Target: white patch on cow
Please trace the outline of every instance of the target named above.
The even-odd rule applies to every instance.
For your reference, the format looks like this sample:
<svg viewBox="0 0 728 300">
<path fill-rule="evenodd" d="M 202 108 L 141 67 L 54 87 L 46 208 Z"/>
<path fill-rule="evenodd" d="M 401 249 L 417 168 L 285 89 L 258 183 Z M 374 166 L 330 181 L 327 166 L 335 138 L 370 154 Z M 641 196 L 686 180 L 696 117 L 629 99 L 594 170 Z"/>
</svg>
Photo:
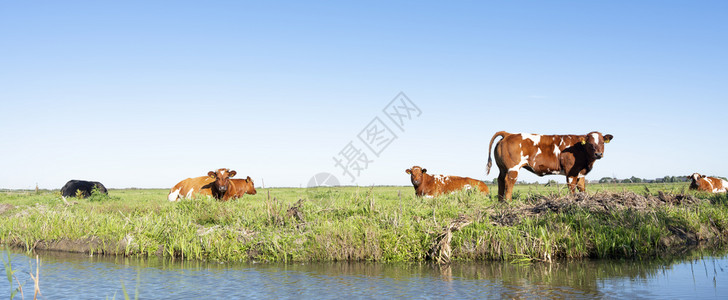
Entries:
<svg viewBox="0 0 728 300">
<path fill-rule="evenodd" d="M 447 180 L 448 182 L 449 180 L 449 178 L 445 176 L 441 175 L 437 174 L 439 175 L 434 175 L 434 178 L 437 183 L 441 184 L 445 184 Z"/>
<path fill-rule="evenodd" d="M 432 195 L 425 195 L 424 198 L 434 198 L 434 196 Z"/>
<path fill-rule="evenodd" d="M 724 188 L 722 187 L 715 186 L 712 184 L 712 180 L 710 180 L 707 178 L 703 179 L 710 184 L 710 188 L 714 194 L 715 193 L 716 193 L 724 191 Z M 721 180 L 721 184 L 722 183 L 725 181 Z"/>
<path fill-rule="evenodd" d="M 176 201 L 178 199 L 181 188 L 178 189 L 172 192 L 168 195 L 168 200 L 171 201 Z"/>
<path fill-rule="evenodd" d="M 551 174 L 558 175 L 564 175 L 565 173 L 561 171 L 555 170 L 551 171 Z"/>
<path fill-rule="evenodd" d="M 194 189 L 193 187 L 192 189 L 190 189 L 186 195 L 186 198 L 192 198 L 193 193 Z"/>
<path fill-rule="evenodd" d="M 727 192 L 728 190 L 728 181 L 724 180 L 721 180 L 722 187 L 723 188 L 718 191 L 720 192 Z"/>
<path fill-rule="evenodd" d="M 541 137 L 541 135 L 535 134 L 531 134 L 521 133 L 523 140 L 529 139 L 530 140 L 535 144 L 533 145 L 538 145 L 540 141 Z"/>
<path fill-rule="evenodd" d="M 591 134 L 595 142 L 598 141 L 599 141 L 599 135 L 597 133 L 593 133 Z"/>
<path fill-rule="evenodd" d="M 519 163 L 508 170 L 509 171 L 517 171 L 523 166 L 527 164 L 528 164 L 528 160 L 529 156 L 525 155 L 525 157 L 523 151 L 521 151 L 521 159 Z"/>
<path fill-rule="evenodd" d="M 463 187 L 464 189 L 469 190 L 472 188 L 470 184 L 465 184 Z"/>
<path fill-rule="evenodd" d="M 516 165 L 508 170 L 509 171 L 519 171 L 521 167 L 525 166 L 527 164 L 527 160 L 522 158 L 521 162 L 517 165 Z"/>
</svg>

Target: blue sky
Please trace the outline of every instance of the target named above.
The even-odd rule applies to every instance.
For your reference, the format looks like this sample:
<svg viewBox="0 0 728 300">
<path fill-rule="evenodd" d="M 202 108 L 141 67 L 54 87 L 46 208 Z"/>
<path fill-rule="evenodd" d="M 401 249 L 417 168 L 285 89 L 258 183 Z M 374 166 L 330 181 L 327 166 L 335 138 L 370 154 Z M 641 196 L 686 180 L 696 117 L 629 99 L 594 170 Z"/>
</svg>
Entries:
<svg viewBox="0 0 728 300">
<path fill-rule="evenodd" d="M 606 176 L 650 178 L 693 173 L 727 176 L 728 115 L 728 1 L 476 1 L 458 2 L 391 1 L 352 3 L 281 1 L 252 2 L 234 1 L 125 1 L 117 3 L 93 1 L 3 1 L 0 10 L 0 188 L 59 188 L 69 179 L 99 180 L 111 188 L 140 187 L 168 188 L 184 178 L 204 175 L 209 170 L 225 166 L 268 186 L 305 186 L 312 175 L 329 171 L 348 183 L 332 159 L 375 117 L 385 118 L 382 109 L 402 91 L 423 113 L 411 119 L 388 147 L 356 177 L 355 185 L 410 185 L 405 169 L 419 164 L 431 172 L 493 180 L 498 170 L 484 175 L 490 137 L 499 130 L 548 134 L 584 134 L 595 130 L 615 135 L 587 179 L 594 180 Z M 519 179 L 530 181 L 565 180 L 562 176 L 537 177 L 523 170 Z"/>
</svg>

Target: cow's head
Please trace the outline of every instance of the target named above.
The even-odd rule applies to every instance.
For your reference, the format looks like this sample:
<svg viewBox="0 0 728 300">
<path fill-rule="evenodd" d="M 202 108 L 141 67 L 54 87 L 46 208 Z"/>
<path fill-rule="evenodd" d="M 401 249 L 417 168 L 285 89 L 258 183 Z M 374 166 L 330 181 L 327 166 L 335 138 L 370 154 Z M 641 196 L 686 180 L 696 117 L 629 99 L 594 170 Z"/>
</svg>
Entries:
<svg viewBox="0 0 728 300">
<path fill-rule="evenodd" d="M 702 175 L 698 173 L 693 173 L 693 174 L 687 177 L 687 178 L 692 180 L 694 182 L 698 182 L 699 179 L 707 177 L 705 176 L 707 175 Z"/>
<path fill-rule="evenodd" d="M 254 187 L 254 183 L 252 179 L 248 176 L 245 180 L 247 186 L 246 189 L 246 194 L 254 195 L 258 193 Z"/>
<path fill-rule="evenodd" d="M 226 168 L 222 168 L 215 171 L 208 172 L 208 176 L 215 180 L 214 185 L 218 191 L 224 194 L 227 190 L 229 185 L 229 178 L 236 175 L 236 171 L 227 169 Z"/>
<path fill-rule="evenodd" d="M 422 182 L 424 175 L 427 171 L 427 170 L 418 166 L 414 166 L 410 169 L 406 169 L 406 174 L 410 174 L 411 176 L 411 181 L 414 186 L 419 186 Z"/>
<path fill-rule="evenodd" d="M 585 148 L 589 159 L 601 159 L 604 155 L 604 144 L 610 142 L 613 138 L 612 134 L 603 135 L 599 132 L 591 132 L 584 137 L 581 138 L 581 143 Z"/>
</svg>

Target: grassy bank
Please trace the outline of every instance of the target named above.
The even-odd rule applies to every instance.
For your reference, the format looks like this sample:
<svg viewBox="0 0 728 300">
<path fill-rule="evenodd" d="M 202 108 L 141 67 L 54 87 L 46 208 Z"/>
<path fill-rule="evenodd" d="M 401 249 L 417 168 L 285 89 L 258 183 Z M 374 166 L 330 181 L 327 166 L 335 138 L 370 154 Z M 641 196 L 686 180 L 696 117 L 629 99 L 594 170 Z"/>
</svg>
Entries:
<svg viewBox="0 0 728 300">
<path fill-rule="evenodd" d="M 108 196 L 69 200 L 69 204 L 64 203 L 56 192 L 0 192 L 0 243 L 31 249 L 43 249 L 124 255 L 157 255 L 186 259 L 222 261 L 338 261 L 342 260 L 407 261 L 425 260 L 445 228 L 455 220 L 464 220 L 467 225 L 450 234 L 451 258 L 455 260 L 503 260 L 507 261 L 596 258 L 649 258 L 696 246 L 723 247 L 728 239 L 728 201 L 727 196 L 687 193 L 685 184 L 624 184 L 620 185 L 590 185 L 588 194 L 567 195 L 564 186 L 518 185 L 512 203 L 499 203 L 492 191 L 490 197 L 465 192 L 431 199 L 415 198 L 412 187 L 353 187 L 306 189 L 295 188 L 257 189 L 259 194 L 228 202 L 200 199 L 171 203 L 166 200 L 167 190 L 111 190 Z"/>
</svg>

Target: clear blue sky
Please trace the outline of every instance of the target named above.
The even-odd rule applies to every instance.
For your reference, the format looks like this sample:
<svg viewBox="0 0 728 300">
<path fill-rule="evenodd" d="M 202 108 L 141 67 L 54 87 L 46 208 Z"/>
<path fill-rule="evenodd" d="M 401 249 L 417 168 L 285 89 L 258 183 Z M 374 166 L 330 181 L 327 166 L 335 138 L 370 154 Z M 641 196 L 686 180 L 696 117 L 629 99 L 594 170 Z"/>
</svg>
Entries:
<svg viewBox="0 0 728 300">
<path fill-rule="evenodd" d="M 430 172 L 493 180 L 498 169 L 484 175 L 490 137 L 499 130 L 548 134 L 584 134 L 596 130 L 615 136 L 587 179 L 594 180 L 606 176 L 651 178 L 697 172 L 728 177 L 728 87 L 728 1 L 476 1 L 458 2 L 390 1 L 353 3 L 288 1 L 2 1 L 0 7 L 0 188 L 59 188 L 69 179 L 99 180 L 109 187 L 170 187 L 182 179 L 202 175 L 215 168 L 227 167 L 268 186 L 303 186 L 317 172 L 330 172 L 349 184 L 332 159 L 375 117 L 385 118 L 382 109 L 400 92 L 404 92 L 421 110 L 390 145 L 357 178 L 355 184 L 409 185 L 405 169 L 415 164 L 428 168 Z M 519 179 L 530 181 L 565 180 L 562 176 L 537 177 L 524 170 Z"/>
</svg>

